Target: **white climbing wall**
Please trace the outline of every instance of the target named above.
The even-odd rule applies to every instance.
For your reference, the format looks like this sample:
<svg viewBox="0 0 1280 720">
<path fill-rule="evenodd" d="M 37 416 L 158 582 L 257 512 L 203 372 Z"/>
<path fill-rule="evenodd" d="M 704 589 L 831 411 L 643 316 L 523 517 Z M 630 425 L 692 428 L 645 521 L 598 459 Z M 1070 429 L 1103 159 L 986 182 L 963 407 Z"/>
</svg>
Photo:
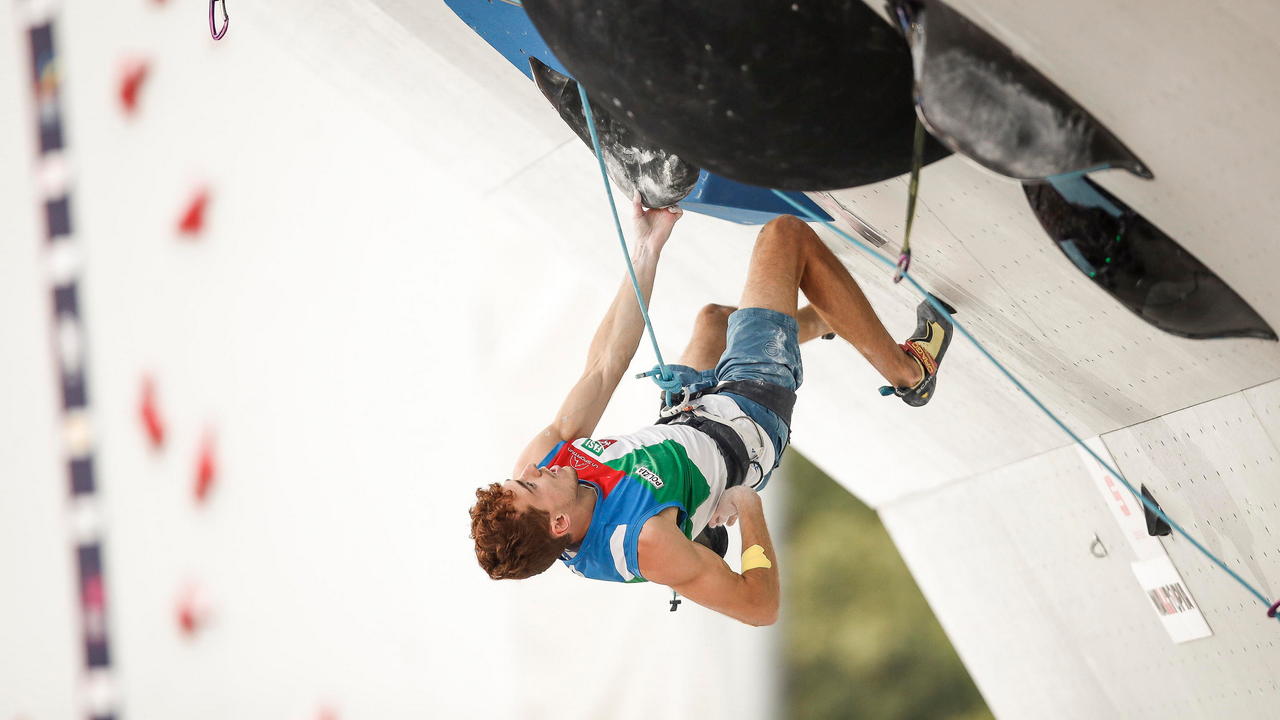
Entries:
<svg viewBox="0 0 1280 720">
<path fill-rule="evenodd" d="M 1075 448 L 1067 446 L 882 507 L 881 516 L 996 716 L 1051 718 L 1109 717 L 1262 718 L 1272 716 L 1280 698 L 1280 629 L 1257 602 L 1180 537 L 1161 540 L 1213 632 L 1211 637 L 1180 644 L 1172 642 L 1130 568 L 1136 558 Z M 1130 482 L 1147 485 L 1168 514 L 1259 590 L 1273 598 L 1280 581 L 1280 450 L 1275 440 L 1280 382 L 1273 382 L 1102 435 L 1106 447 Z M 1090 549 L 1096 534 L 1107 554 L 1099 559 Z"/>
<path fill-rule="evenodd" d="M 939 415 L 917 425 L 894 426 L 894 437 L 918 443 L 918 450 L 895 449 L 924 467 L 909 473 L 872 473 L 893 483 L 850 478 L 849 486 L 872 497 L 911 568 L 991 707 L 1001 717 L 1069 718 L 1094 717 L 1264 718 L 1280 707 L 1280 625 L 1264 616 L 1265 607 L 1179 537 L 1161 540 L 1214 635 L 1182 644 L 1172 642 L 1129 567 L 1135 557 L 1076 451 L 1003 382 L 967 381 L 938 395 Z M 977 336 L 1082 437 L 1099 435 L 1130 482 L 1150 488 L 1167 512 L 1270 600 L 1280 588 L 1280 493 L 1276 426 L 1280 368 L 1276 344 L 1246 340 L 1186 341 L 1154 331 L 1108 300 L 1068 265 L 1042 234 L 1016 187 L 953 158 L 929 167 L 922 179 L 921 212 L 917 264 L 927 284 L 955 303 Z M 1093 112 L 1150 164 L 1157 178 L 1148 183 L 1115 171 L 1097 179 L 1174 237 L 1236 289 L 1274 326 L 1280 317 L 1276 286 L 1277 167 L 1271 120 L 1280 107 L 1272 79 L 1280 63 L 1280 49 L 1269 35 L 1277 19 L 1274 7 L 1262 2 L 1220 4 L 956 2 L 959 8 L 1022 54 Z M 904 181 L 834 194 L 841 204 L 893 237 L 900 237 Z M 837 463 L 843 438 L 830 431 L 810 453 Z M 962 346 L 949 370 L 987 374 L 971 351 Z M 1090 553 L 1095 535 L 1110 552 L 1101 559 Z M 865 434 L 880 421 L 867 417 L 858 426 Z"/>
<path fill-rule="evenodd" d="M 1117 303 L 1069 263 L 1041 229 L 1019 186 L 953 156 L 925 169 L 913 239 L 915 277 L 960 310 L 957 318 L 1079 435 L 1095 435 L 1280 377 L 1280 345 L 1253 340 L 1190 341 L 1160 332 Z M 796 424 L 812 442 L 806 449 L 830 474 L 843 477 L 828 459 L 840 457 L 850 435 L 861 436 L 884 429 L 889 439 L 867 445 L 858 458 L 859 472 L 848 480 L 852 490 L 876 505 L 1062 445 L 1069 441 L 961 338 L 948 356 L 948 384 L 939 386 L 939 400 L 918 412 L 888 404 L 869 392 L 813 393 L 797 411 L 816 418 L 856 408 L 852 425 L 809 421 Z M 907 180 L 897 179 L 872 186 L 832 193 L 839 202 L 891 237 L 901 237 Z M 873 304 L 903 317 L 917 301 L 909 289 L 891 286 L 885 270 L 831 233 L 829 239 L 863 283 Z M 846 359 L 824 346 L 805 355 L 815 384 L 826 384 Z M 1234 285 L 1272 323 L 1280 326 L 1280 304 L 1267 306 L 1269 288 Z M 1184 235 L 1169 231 L 1196 255 L 1227 240 L 1227 236 Z M 856 368 L 847 387 L 874 385 L 873 372 Z M 916 458 L 908 475 L 896 472 L 904 454 Z M 1228 278 L 1233 262 L 1210 266 Z M 1263 225 L 1248 237 L 1267 237 Z M 1152 217 L 1162 228 L 1178 227 Z"/>
</svg>

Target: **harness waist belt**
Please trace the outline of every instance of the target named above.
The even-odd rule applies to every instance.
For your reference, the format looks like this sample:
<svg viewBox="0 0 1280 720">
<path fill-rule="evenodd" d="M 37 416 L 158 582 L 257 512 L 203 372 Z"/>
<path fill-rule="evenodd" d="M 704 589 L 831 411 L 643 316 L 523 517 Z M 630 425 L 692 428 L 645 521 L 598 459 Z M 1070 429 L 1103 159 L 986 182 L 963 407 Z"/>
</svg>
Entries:
<svg viewBox="0 0 1280 720">
<path fill-rule="evenodd" d="M 725 381 L 699 394 L 729 393 L 738 395 L 758 403 L 778 416 L 789 429 L 796 398 L 795 392 L 779 385 L 765 381 L 751 379 L 743 380 Z"/>
<path fill-rule="evenodd" d="M 684 424 L 696 429 L 710 437 L 716 445 L 725 462 L 727 474 L 726 488 L 743 484 L 750 462 L 750 458 L 744 442 L 735 430 L 728 425 L 697 415 L 690 411 L 685 411 L 673 417 L 665 420 L 671 424 Z"/>
</svg>

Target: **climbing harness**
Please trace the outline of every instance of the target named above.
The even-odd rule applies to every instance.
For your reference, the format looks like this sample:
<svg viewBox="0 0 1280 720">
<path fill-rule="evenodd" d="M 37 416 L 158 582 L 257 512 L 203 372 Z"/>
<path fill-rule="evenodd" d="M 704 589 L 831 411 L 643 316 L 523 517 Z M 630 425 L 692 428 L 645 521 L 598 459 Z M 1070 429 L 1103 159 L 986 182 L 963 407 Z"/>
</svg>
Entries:
<svg viewBox="0 0 1280 720">
<path fill-rule="evenodd" d="M 1019 390 L 1042 412 L 1090 456 L 1124 485 L 1134 497 L 1141 501 L 1146 509 L 1163 521 L 1261 602 L 1268 607 L 1268 617 L 1275 618 L 1280 605 L 1280 600 L 1274 603 L 1207 549 L 1149 499 L 1145 497 L 1119 472 L 1103 459 L 1074 433 L 1002 364 L 957 320 L 952 318 L 953 326 L 961 334 Z M 807 220 L 820 223 L 866 253 L 876 261 L 892 267 L 892 262 L 830 222 L 821 219 L 782 192 L 775 189 L 771 191 L 796 210 L 799 215 Z M 945 312 L 945 307 L 903 268 L 902 275 L 924 298 L 940 312 Z"/>
<path fill-rule="evenodd" d="M 909 270 L 911 259 L 910 239 L 918 193 L 919 179 L 922 164 L 925 134 L 923 123 L 917 115 L 914 133 L 912 168 L 908 191 L 908 202 L 903 243 L 893 278 L 895 284 L 899 283 Z"/>
<path fill-rule="evenodd" d="M 209 23 L 211 35 L 214 40 L 221 40 L 225 35 L 229 26 L 229 17 L 226 5 L 226 0 L 210 0 L 209 5 Z M 222 30 L 218 31 L 215 19 L 215 6 L 220 1 L 222 2 L 223 20 Z"/>
<path fill-rule="evenodd" d="M 698 393 L 699 402 L 677 405 L 678 413 L 673 416 L 659 419 L 656 424 L 686 425 L 708 436 L 716 446 L 725 463 L 727 473 L 725 489 L 749 483 L 756 491 L 764 487 L 766 474 L 773 469 L 776 459 L 771 440 L 756 421 L 744 412 L 730 399 L 713 399 L 721 391 L 718 387 L 710 393 Z"/>
</svg>

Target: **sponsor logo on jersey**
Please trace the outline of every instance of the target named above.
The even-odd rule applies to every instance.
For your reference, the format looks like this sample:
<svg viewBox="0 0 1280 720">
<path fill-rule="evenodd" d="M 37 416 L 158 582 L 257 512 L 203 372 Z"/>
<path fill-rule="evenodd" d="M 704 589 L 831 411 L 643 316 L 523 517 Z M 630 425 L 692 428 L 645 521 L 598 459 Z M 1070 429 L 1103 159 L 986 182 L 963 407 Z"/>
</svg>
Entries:
<svg viewBox="0 0 1280 720">
<path fill-rule="evenodd" d="M 606 449 L 610 447 L 618 441 L 615 439 L 602 439 L 597 441 L 601 446 L 602 448 Z"/>
<path fill-rule="evenodd" d="M 582 454 L 572 451 L 569 455 L 570 463 L 574 470 L 580 472 L 588 469 L 597 467 L 598 464 Z"/>
<path fill-rule="evenodd" d="M 591 439 L 584 439 L 581 446 L 586 450 L 599 457 L 608 446 L 599 441 Z"/>
<path fill-rule="evenodd" d="M 638 466 L 634 469 L 633 474 L 647 481 L 657 489 L 664 487 L 664 483 L 660 476 L 655 472 L 648 468 L 643 466 Z"/>
</svg>

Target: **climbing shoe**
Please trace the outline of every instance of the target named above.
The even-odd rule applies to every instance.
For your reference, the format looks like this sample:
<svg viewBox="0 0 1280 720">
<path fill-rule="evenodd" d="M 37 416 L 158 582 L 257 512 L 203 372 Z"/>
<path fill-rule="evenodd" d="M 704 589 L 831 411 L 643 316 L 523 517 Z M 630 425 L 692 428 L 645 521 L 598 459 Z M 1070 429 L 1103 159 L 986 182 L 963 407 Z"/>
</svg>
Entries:
<svg viewBox="0 0 1280 720">
<path fill-rule="evenodd" d="M 909 405 L 918 407 L 927 404 L 934 394 L 937 370 L 947 350 L 953 334 L 953 325 L 949 317 L 956 312 L 952 307 L 933 297 L 947 312 L 940 312 L 927 300 L 921 302 L 917 309 L 918 325 L 913 335 L 900 347 L 917 362 L 923 372 L 923 379 L 912 387 L 896 387 L 886 386 L 879 389 L 882 395 L 896 395 Z"/>
<path fill-rule="evenodd" d="M 694 541 L 707 547 L 724 559 L 728 549 L 729 542 L 727 529 L 723 526 L 714 527 L 708 526 L 694 539 Z"/>
</svg>

